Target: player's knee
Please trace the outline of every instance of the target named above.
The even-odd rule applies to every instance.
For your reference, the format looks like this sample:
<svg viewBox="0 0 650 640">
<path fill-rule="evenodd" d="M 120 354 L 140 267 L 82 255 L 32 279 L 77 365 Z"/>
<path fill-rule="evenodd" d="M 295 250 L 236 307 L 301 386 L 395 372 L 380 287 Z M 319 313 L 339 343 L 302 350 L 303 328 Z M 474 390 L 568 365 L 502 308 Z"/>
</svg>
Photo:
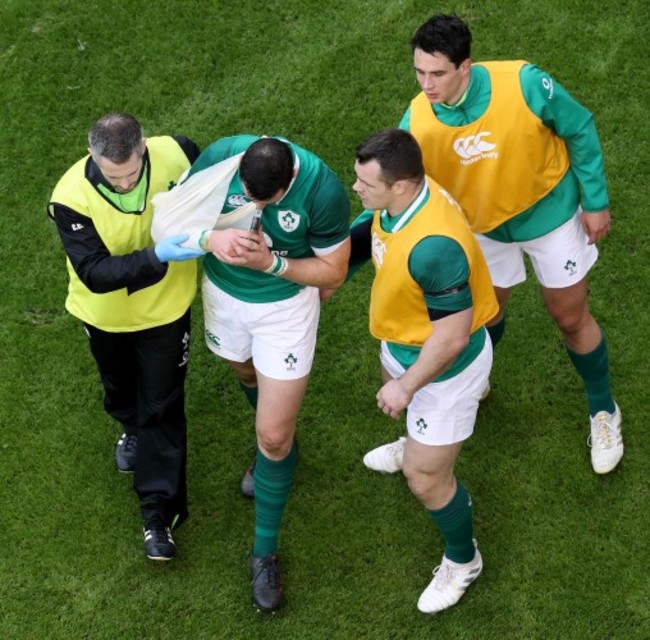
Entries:
<svg viewBox="0 0 650 640">
<path fill-rule="evenodd" d="M 562 289 L 543 289 L 544 302 L 548 313 L 561 331 L 566 335 L 578 334 L 591 320 L 588 302 L 588 292 L 585 278 L 578 284 Z"/>
<path fill-rule="evenodd" d="M 450 491 L 453 493 L 454 475 L 446 470 L 429 470 L 425 472 L 405 464 L 403 469 L 403 473 L 406 479 L 410 490 L 417 499 L 428 508 L 441 508 L 448 502 Z"/>
<path fill-rule="evenodd" d="M 566 310 L 554 313 L 549 308 L 549 313 L 562 333 L 565 335 L 575 335 L 580 333 L 590 320 L 590 315 L 587 309 Z"/>
<path fill-rule="evenodd" d="M 276 459 L 281 459 L 287 456 L 293 443 L 293 431 L 289 432 L 285 429 L 265 429 L 263 430 L 258 430 L 257 438 L 258 446 L 265 452 L 269 454 Z"/>
<path fill-rule="evenodd" d="M 437 473 L 424 473 L 415 468 L 405 464 L 403 468 L 403 475 L 404 475 L 410 490 L 418 500 L 423 501 L 433 492 L 435 492 L 438 481 Z"/>
</svg>

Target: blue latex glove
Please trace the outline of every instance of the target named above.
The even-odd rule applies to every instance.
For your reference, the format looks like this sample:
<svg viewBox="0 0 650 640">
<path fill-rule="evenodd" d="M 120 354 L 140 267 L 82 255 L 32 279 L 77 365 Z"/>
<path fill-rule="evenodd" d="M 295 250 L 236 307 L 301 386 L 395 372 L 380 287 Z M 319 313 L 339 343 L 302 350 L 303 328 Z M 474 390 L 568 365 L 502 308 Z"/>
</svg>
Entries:
<svg viewBox="0 0 650 640">
<path fill-rule="evenodd" d="M 189 234 L 180 235 L 167 237 L 156 244 L 154 250 L 156 255 L 160 262 L 165 262 L 184 261 L 198 258 L 206 253 L 201 250 L 197 250 L 180 246 L 184 242 L 188 240 Z"/>
</svg>

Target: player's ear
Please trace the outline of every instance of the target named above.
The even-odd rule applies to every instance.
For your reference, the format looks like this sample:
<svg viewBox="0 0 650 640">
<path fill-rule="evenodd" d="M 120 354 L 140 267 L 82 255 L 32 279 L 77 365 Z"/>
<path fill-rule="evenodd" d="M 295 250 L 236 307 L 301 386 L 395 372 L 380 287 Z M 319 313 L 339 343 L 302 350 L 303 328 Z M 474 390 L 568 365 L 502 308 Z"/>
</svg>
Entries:
<svg viewBox="0 0 650 640">
<path fill-rule="evenodd" d="M 404 180 L 396 180 L 391 186 L 391 190 L 396 194 L 400 196 L 404 194 L 408 186 L 408 181 Z"/>
</svg>

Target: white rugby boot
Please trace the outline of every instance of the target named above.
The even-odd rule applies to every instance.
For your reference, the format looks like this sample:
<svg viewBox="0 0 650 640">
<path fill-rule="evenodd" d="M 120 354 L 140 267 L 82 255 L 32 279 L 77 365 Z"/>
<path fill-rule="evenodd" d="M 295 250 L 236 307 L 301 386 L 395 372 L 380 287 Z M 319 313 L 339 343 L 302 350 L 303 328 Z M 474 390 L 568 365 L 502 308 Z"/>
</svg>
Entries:
<svg viewBox="0 0 650 640">
<path fill-rule="evenodd" d="M 418 609 L 423 613 L 430 614 L 435 614 L 454 605 L 461 599 L 469 585 L 479 576 L 483 568 L 483 563 L 481 555 L 477 547 L 474 559 L 469 563 L 461 564 L 450 561 L 444 555 L 440 565 L 433 570 L 433 579 L 426 589 L 421 594 L 417 604 Z"/>
<path fill-rule="evenodd" d="M 591 449 L 591 455 L 592 467 L 597 474 L 606 474 L 613 470 L 618 464 L 622 458 L 624 450 L 621 427 L 622 418 L 620 409 L 616 403 L 614 413 L 603 411 L 598 412 L 594 417 L 590 417 L 590 435 L 588 439 L 588 444 Z"/>
<path fill-rule="evenodd" d="M 366 467 L 371 470 L 387 474 L 395 473 L 401 471 L 403 462 L 403 455 L 406 437 L 400 437 L 397 441 L 386 444 L 376 448 L 367 453 L 363 458 L 363 462 Z"/>
</svg>

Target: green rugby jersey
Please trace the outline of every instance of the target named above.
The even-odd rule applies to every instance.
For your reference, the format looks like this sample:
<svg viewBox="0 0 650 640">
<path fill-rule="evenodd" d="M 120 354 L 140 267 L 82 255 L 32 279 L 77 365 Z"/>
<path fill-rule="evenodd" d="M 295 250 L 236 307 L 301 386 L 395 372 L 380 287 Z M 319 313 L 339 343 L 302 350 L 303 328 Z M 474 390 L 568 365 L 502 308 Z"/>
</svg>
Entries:
<svg viewBox="0 0 650 640">
<path fill-rule="evenodd" d="M 524 99 L 533 113 L 566 142 L 570 157 L 571 169 L 550 193 L 525 211 L 484 235 L 500 242 L 525 241 L 540 237 L 557 228 L 572 217 L 580 203 L 585 211 L 600 211 L 609 207 L 609 203 L 602 151 L 592 114 L 578 102 L 556 81 L 536 66 L 528 64 L 523 67 L 520 73 L 520 80 Z M 432 105 L 435 114 L 441 122 L 449 126 L 461 126 L 474 122 L 484 114 L 490 102 L 491 86 L 488 71 L 479 64 L 473 65 L 466 97 L 456 105 Z M 410 106 L 402 118 L 399 128 L 410 130 Z"/>
<path fill-rule="evenodd" d="M 346 191 L 338 178 L 328 166 L 314 154 L 286 140 L 291 147 L 297 174 L 281 201 L 265 206 L 262 215 L 262 224 L 267 243 L 273 253 L 290 258 L 303 258 L 315 256 L 314 250 L 330 248 L 340 243 L 349 236 L 350 206 Z M 214 284 L 233 297 L 248 302 L 269 302 L 283 300 L 294 296 L 303 286 L 278 277 L 244 267 L 227 265 L 208 253 L 203 259 L 205 273 Z M 189 176 L 228 158 L 245 151 L 260 136 L 248 135 L 238 135 L 221 139 L 207 147 L 192 167 Z M 237 172 L 231 181 L 222 213 L 228 213 L 249 201 Z"/>
</svg>

